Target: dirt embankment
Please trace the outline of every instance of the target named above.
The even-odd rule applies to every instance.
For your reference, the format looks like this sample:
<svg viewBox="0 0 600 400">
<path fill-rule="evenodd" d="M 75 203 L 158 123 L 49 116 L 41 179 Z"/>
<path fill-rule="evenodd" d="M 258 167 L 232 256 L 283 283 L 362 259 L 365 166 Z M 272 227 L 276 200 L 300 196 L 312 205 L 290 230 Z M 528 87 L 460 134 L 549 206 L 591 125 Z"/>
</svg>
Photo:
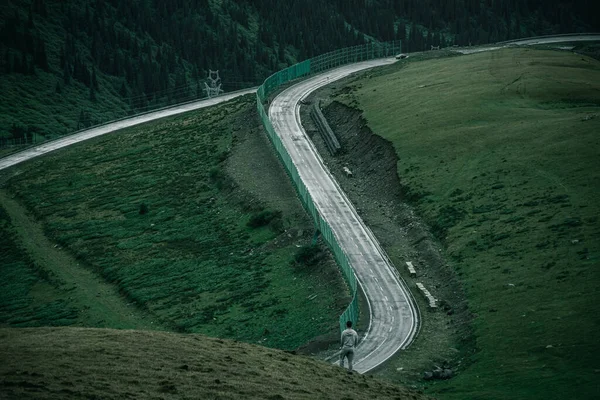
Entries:
<svg viewBox="0 0 600 400">
<path fill-rule="evenodd" d="M 333 100 L 337 88 L 329 87 L 318 92 L 308 99 L 309 104 L 320 101 L 325 116 L 342 146 L 342 151 L 335 156 L 331 156 L 308 114 L 311 105 L 303 107 L 301 113 L 303 124 L 318 149 L 326 164 L 357 209 L 360 215 L 376 236 L 417 299 L 423 316 L 423 324 L 418 338 L 408 350 L 402 352 L 380 372 L 406 383 L 421 379 L 423 372 L 434 365 L 445 365 L 459 371 L 464 364 L 464 359 L 472 349 L 472 337 L 469 326 L 470 318 L 463 291 L 454 270 L 446 264 L 443 253 L 443 247 L 412 209 L 410 188 L 404 187 L 397 173 L 397 156 L 392 144 L 372 132 L 362 116 L 362 112 Z M 427 306 L 416 287 L 416 282 L 422 282 L 435 297 L 441 301 L 441 308 L 435 312 L 427 312 Z M 409 260 L 416 266 L 417 278 L 410 278 L 405 266 Z M 350 178 L 343 169 L 348 168 L 353 174 Z M 397 370 L 403 371 L 401 376 L 397 374 Z"/>
</svg>

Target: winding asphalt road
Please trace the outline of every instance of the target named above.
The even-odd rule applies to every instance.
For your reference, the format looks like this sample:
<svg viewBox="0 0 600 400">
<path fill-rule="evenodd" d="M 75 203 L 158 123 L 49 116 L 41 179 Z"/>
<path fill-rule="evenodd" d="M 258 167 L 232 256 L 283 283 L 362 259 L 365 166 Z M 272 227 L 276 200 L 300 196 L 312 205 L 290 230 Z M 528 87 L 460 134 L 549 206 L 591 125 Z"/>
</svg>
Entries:
<svg viewBox="0 0 600 400">
<path fill-rule="evenodd" d="M 399 277 L 374 236 L 358 215 L 355 209 L 325 165 L 314 145 L 302 127 L 299 113 L 300 107 L 299 102 L 317 89 L 360 70 L 393 63 L 395 59 L 380 59 L 341 67 L 305 80 L 285 90 L 272 101 L 269 110 L 269 117 L 276 131 L 290 155 L 320 214 L 330 225 L 342 249 L 346 254 L 368 301 L 370 312 L 370 323 L 366 333 L 355 351 L 354 368 L 357 372 L 363 373 L 374 369 L 412 341 L 418 329 L 418 312 L 410 293 Z"/>
<path fill-rule="evenodd" d="M 269 116 L 289 153 L 322 216 L 328 221 L 340 245 L 347 255 L 368 301 L 371 316 L 369 328 L 358 347 L 355 356 L 355 370 L 363 373 L 374 369 L 392 356 L 400 349 L 409 345 L 416 335 L 418 324 L 418 313 L 408 291 L 372 233 L 366 226 L 329 171 L 302 127 L 299 112 L 299 102 L 313 91 L 334 81 L 360 70 L 393 63 L 393 58 L 347 65 L 310 78 L 285 90 L 273 100 L 269 109 Z M 185 104 L 110 123 L 28 149 L 0 159 L 0 170 L 63 147 L 124 128 L 165 117 L 218 104 L 245 94 L 253 93 L 257 89 L 249 89 L 214 98 Z M 491 50 L 516 44 L 520 45 L 590 40 L 600 40 L 600 35 L 589 36 L 532 38 L 515 42 L 459 51 L 466 53 Z"/>
<path fill-rule="evenodd" d="M 36 146 L 8 156 L 0 159 L 0 170 L 4 169 L 33 158 L 67 146 L 99 136 L 106 134 L 125 128 L 154 120 L 194 110 L 212 106 L 220 103 L 228 101 L 239 96 L 256 92 L 256 88 L 252 88 L 246 90 L 228 93 L 218 97 L 191 102 L 151 112 L 125 119 L 112 122 L 71 135 Z"/>
<path fill-rule="evenodd" d="M 383 59 L 344 66 L 305 80 L 283 91 L 272 102 L 269 108 L 269 118 L 296 166 L 322 217 L 327 220 L 342 249 L 347 255 L 367 299 L 371 316 L 367 331 L 355 352 L 355 370 L 361 373 L 367 372 L 382 364 L 399 350 L 408 346 L 417 334 L 419 313 L 411 295 L 372 233 L 360 218 L 355 209 L 325 165 L 314 145 L 302 127 L 300 115 L 300 101 L 319 88 L 351 74 L 365 69 L 393 63 L 395 59 Z M 497 49 L 514 45 L 526 45 L 580 41 L 600 41 L 600 35 L 591 35 L 532 38 L 474 49 L 458 50 L 464 54 Z"/>
</svg>

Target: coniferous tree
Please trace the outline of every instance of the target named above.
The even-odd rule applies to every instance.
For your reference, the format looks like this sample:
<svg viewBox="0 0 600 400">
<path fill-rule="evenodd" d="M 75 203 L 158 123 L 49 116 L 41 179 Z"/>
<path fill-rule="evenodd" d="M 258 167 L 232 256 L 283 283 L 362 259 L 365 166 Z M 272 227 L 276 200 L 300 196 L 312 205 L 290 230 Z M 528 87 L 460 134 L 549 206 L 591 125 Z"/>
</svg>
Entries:
<svg viewBox="0 0 600 400">
<path fill-rule="evenodd" d="M 65 85 L 69 85 L 71 81 L 71 68 L 68 62 L 66 62 L 64 63 L 63 72 L 63 81 Z"/>
<path fill-rule="evenodd" d="M 32 4 L 32 10 L 44 18 L 46 18 L 48 15 L 44 1 L 45 0 L 34 0 Z"/>
<path fill-rule="evenodd" d="M 85 127 L 83 123 L 84 119 L 84 114 L 83 110 L 80 110 L 80 113 L 78 118 L 77 123 L 76 129 L 79 130 Z"/>
<path fill-rule="evenodd" d="M 5 59 L 4 63 L 5 71 L 6 74 L 9 74 L 13 72 L 13 57 L 11 52 L 8 48 L 5 53 Z"/>
<path fill-rule="evenodd" d="M 26 27 L 30 30 L 35 28 L 34 22 L 32 8 L 29 8 L 28 13 L 28 18 Z"/>
<path fill-rule="evenodd" d="M 95 67 L 92 67 L 92 71 L 90 87 L 91 87 L 96 91 L 100 90 L 99 89 L 98 80 L 97 81 L 96 71 Z"/>
<path fill-rule="evenodd" d="M 128 91 L 124 81 L 123 81 L 119 90 L 119 95 L 123 98 L 129 97 L 128 96 Z"/>
<path fill-rule="evenodd" d="M 35 44 L 34 59 L 34 63 L 39 67 L 45 71 L 49 71 L 49 67 L 47 57 L 45 44 L 38 33 Z"/>
<path fill-rule="evenodd" d="M 434 46 L 456 43 L 466 45 L 546 33 L 583 30 L 598 31 L 598 21 L 589 10 L 591 2 L 584 0 L 457 0 L 327 0 L 308 0 L 289 2 L 278 0 L 225 0 L 217 2 L 206 0 L 143 1 L 89 0 L 80 3 L 58 2 L 47 8 L 44 0 L 31 0 L 27 2 L 10 2 L 0 27 L 0 66 L 2 73 L 32 74 L 41 69 L 57 74 L 61 88 L 72 83 L 71 77 L 89 87 L 89 98 L 99 95 L 99 82 L 115 82 L 120 96 L 143 108 L 149 100 L 154 106 L 167 98 L 202 93 L 198 84 L 209 68 L 220 70 L 224 85 L 256 84 L 283 65 L 336 49 L 373 40 L 378 41 L 401 39 L 404 50 L 419 51 Z M 54 49 L 60 49 L 60 66 L 54 70 L 52 63 Z M 52 36 L 52 32 L 64 30 L 64 44 Z M 106 74 L 118 79 L 105 79 Z"/>
</svg>

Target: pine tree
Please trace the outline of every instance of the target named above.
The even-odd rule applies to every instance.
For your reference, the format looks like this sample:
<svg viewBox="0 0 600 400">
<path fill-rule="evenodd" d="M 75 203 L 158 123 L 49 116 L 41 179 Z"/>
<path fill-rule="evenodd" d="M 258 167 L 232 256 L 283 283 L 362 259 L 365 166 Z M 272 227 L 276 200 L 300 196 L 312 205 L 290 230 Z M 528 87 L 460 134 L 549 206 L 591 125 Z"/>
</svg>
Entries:
<svg viewBox="0 0 600 400">
<path fill-rule="evenodd" d="M 23 64 L 24 62 L 24 58 L 22 53 L 19 54 L 14 56 L 13 71 L 16 73 L 24 73 L 24 69 Z"/>
<path fill-rule="evenodd" d="M 119 90 L 119 94 L 122 98 L 126 98 L 128 97 L 128 93 L 126 85 L 124 81 L 123 81 Z"/>
<path fill-rule="evenodd" d="M 13 59 L 12 52 L 9 50 L 11 49 L 6 49 L 5 55 L 5 59 L 4 63 L 5 67 L 5 73 L 8 74 L 12 73 L 13 71 Z"/>
<path fill-rule="evenodd" d="M 34 57 L 34 63 L 44 71 L 49 71 L 49 67 L 46 53 L 45 44 L 38 33 L 36 37 L 35 46 Z"/>
<path fill-rule="evenodd" d="M 40 15 L 45 18 L 46 16 L 47 18 L 47 11 L 45 5 L 44 0 L 34 0 L 32 4 L 32 8 L 34 12 Z"/>
<path fill-rule="evenodd" d="M 25 26 L 29 29 L 34 29 L 34 21 L 33 17 L 32 8 L 29 8 L 28 13 L 28 17 L 27 26 Z"/>
<path fill-rule="evenodd" d="M 63 72 L 63 81 L 65 85 L 69 85 L 71 81 L 71 68 L 68 62 L 66 62 L 64 63 Z"/>
<path fill-rule="evenodd" d="M 99 90 L 98 79 L 97 81 L 96 71 L 95 67 L 92 67 L 91 83 L 90 86 L 94 88 L 95 92 Z"/>
<path fill-rule="evenodd" d="M 82 110 L 80 110 L 80 113 L 78 118 L 77 123 L 76 129 L 79 130 L 83 128 L 84 128 L 84 111 Z"/>
</svg>

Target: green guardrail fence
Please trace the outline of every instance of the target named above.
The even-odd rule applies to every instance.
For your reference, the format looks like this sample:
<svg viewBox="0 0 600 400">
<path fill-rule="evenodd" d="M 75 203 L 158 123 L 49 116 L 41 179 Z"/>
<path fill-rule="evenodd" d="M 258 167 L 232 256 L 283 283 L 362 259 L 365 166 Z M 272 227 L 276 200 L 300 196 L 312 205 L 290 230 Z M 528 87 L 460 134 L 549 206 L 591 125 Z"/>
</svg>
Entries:
<svg viewBox="0 0 600 400">
<path fill-rule="evenodd" d="M 329 224 L 320 215 L 307 189 L 280 138 L 275 131 L 263 104 L 274 91 L 287 82 L 347 64 L 379 58 L 390 57 L 401 52 L 401 41 L 383 43 L 372 43 L 336 50 L 299 63 L 273 74 L 264 81 L 257 91 L 257 107 L 259 115 L 278 156 L 283 164 L 296 189 L 303 206 L 312 217 L 316 227 L 321 233 L 332 252 L 342 271 L 344 277 L 351 291 L 352 299 L 349 305 L 339 318 L 340 330 L 344 330 L 346 321 L 357 322 L 359 315 L 357 288 L 357 280 L 347 256 L 342 250 Z"/>
</svg>

